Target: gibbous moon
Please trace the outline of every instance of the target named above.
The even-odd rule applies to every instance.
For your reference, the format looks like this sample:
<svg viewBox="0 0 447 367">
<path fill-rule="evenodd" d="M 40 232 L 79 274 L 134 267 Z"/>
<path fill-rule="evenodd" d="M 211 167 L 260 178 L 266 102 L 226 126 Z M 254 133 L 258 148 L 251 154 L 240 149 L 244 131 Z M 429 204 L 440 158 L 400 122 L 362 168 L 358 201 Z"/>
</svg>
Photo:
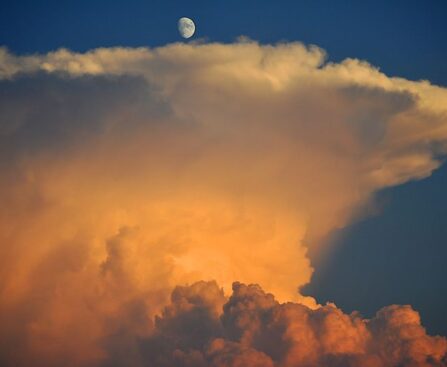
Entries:
<svg viewBox="0 0 447 367">
<path fill-rule="evenodd" d="M 193 21 L 189 18 L 185 17 L 183 17 L 179 19 L 178 24 L 178 29 L 180 33 L 183 38 L 189 38 L 194 35 L 195 29 L 195 25 Z"/>
</svg>

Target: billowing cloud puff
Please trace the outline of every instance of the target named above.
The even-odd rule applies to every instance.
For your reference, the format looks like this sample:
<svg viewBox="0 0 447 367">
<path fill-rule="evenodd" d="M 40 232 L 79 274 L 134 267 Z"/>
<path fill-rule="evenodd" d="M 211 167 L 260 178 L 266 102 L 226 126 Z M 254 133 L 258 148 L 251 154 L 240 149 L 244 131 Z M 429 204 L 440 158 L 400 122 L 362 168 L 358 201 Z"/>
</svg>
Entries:
<svg viewBox="0 0 447 367">
<path fill-rule="evenodd" d="M 331 304 L 314 310 L 297 303 L 278 303 L 271 294 L 265 294 L 258 285 L 234 284 L 232 294 L 222 308 L 223 291 L 213 282 L 200 282 L 188 287 L 178 287 L 174 290 L 171 302 L 158 320 L 152 336 L 139 340 L 142 366 L 223 366 L 227 367 L 246 366 L 266 367 L 281 366 L 350 366 L 363 367 L 376 366 L 380 367 L 405 366 L 445 366 L 447 362 L 447 342 L 445 338 L 428 336 L 421 325 L 418 313 L 409 306 L 391 306 L 383 308 L 369 321 L 356 314 L 347 315 Z M 216 306 L 222 310 L 216 314 Z M 125 364 L 124 360 L 117 365 Z"/>
<path fill-rule="evenodd" d="M 389 346 L 404 340 L 412 325 L 390 332 L 393 315 L 415 314 L 405 308 L 387 309 L 369 324 L 333 309 L 319 308 L 312 299 L 300 296 L 297 289 L 309 281 L 313 270 L 307 256 L 308 248 L 322 250 L 322 238 L 335 228 L 346 225 L 366 205 L 377 190 L 430 175 L 447 149 L 447 90 L 424 81 L 416 82 L 387 76 L 366 62 L 350 59 L 337 64 L 326 62 L 323 50 L 296 43 L 265 46 L 246 41 L 233 44 L 175 44 L 155 49 L 96 49 L 83 54 L 60 50 L 43 55 L 16 56 L 0 48 L 0 364 L 24 366 L 93 366 L 118 360 L 143 365 L 163 347 L 165 338 L 174 338 L 180 347 L 171 356 L 190 364 L 243 365 L 254 359 L 260 365 L 296 363 L 301 360 L 358 364 L 337 359 L 339 355 L 373 365 L 387 347 L 376 346 L 380 352 L 356 352 L 372 346 L 370 333 L 382 333 Z M 216 279 L 228 296 L 233 281 L 258 284 L 282 302 L 293 301 L 301 303 L 280 305 L 258 288 L 259 304 L 254 294 L 244 310 L 236 299 L 244 289 L 237 290 L 229 300 L 205 283 L 175 290 L 173 303 L 164 309 L 175 286 Z M 411 354 L 415 361 L 427 348 L 422 339 L 392 348 L 395 360 Z M 304 330 L 294 319 L 306 325 L 309 312 L 326 330 L 314 339 L 299 335 Z M 267 345 L 270 333 L 284 335 L 290 347 Z M 263 325 L 267 316 L 274 319 L 287 333 Z M 190 330 L 198 321 L 205 329 Z M 341 340 L 337 333 L 339 327 L 346 330 Z M 138 342 L 147 345 L 142 354 Z M 303 304 L 318 309 L 311 313 Z"/>
</svg>

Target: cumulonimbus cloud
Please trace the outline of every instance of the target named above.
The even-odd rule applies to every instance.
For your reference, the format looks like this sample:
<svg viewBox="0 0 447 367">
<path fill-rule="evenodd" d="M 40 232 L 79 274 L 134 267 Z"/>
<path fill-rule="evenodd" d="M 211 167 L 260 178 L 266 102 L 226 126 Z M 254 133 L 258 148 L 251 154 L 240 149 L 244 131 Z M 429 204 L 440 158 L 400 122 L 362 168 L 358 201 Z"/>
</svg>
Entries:
<svg viewBox="0 0 447 367">
<path fill-rule="evenodd" d="M 348 224 L 359 207 L 366 204 L 378 189 L 429 176 L 447 150 L 447 90 L 424 81 L 415 82 L 387 76 L 366 62 L 350 59 L 337 63 L 326 62 L 324 51 L 297 43 L 264 46 L 251 41 L 232 44 L 174 44 L 155 49 L 98 49 L 82 54 L 61 50 L 43 55 L 17 56 L 0 49 L 0 327 L 0 361 L 21 366 L 101 365 L 111 353 L 140 355 L 131 360 L 148 364 L 138 352 L 138 340 L 148 340 L 162 324 L 173 332 L 186 332 L 153 317 L 161 312 L 175 286 L 203 280 L 216 280 L 228 294 L 234 281 L 259 285 L 282 301 L 296 301 L 321 310 L 312 299 L 300 296 L 297 289 L 309 281 L 313 270 L 306 254 L 308 246 L 321 247 L 321 239 L 334 228 Z M 215 358 L 221 365 L 236 352 L 247 358 L 286 363 L 263 348 L 223 335 L 217 341 L 187 358 Z M 213 328 L 221 328 L 216 316 L 209 325 L 210 335 L 218 337 Z M 302 358 L 298 347 L 295 358 Z M 222 297 L 217 306 L 227 303 Z"/>
</svg>

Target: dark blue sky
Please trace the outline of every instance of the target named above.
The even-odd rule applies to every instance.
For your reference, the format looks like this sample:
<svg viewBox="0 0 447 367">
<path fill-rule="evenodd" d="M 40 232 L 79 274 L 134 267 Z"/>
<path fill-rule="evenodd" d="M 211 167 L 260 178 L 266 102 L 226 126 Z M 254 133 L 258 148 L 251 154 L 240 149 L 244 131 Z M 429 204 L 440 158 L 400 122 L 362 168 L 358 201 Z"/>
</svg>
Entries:
<svg viewBox="0 0 447 367">
<path fill-rule="evenodd" d="M 297 0 L 287 1 L 260 0 L 130 1 L 96 0 L 59 1 L 9 1 L 0 2 L 0 44 L 19 54 L 42 52 L 64 47 L 77 51 L 83 51 L 97 47 L 122 46 L 158 46 L 180 40 L 176 27 L 177 19 L 182 16 L 193 17 L 197 26 L 196 37 L 211 41 L 230 42 L 242 34 L 262 43 L 274 43 L 280 41 L 299 41 L 318 45 L 328 52 L 329 60 L 337 61 L 347 57 L 366 59 L 389 75 L 405 77 L 409 79 L 427 79 L 436 84 L 447 86 L 447 1 L 400 1 L 396 0 L 372 1 Z M 314 259 L 316 270 L 313 282 L 306 290 L 321 302 L 334 301 L 346 311 L 357 309 L 369 316 L 382 306 L 393 303 L 410 303 L 422 313 L 423 322 L 431 332 L 447 335 L 447 265 L 447 168 L 443 167 L 427 180 L 411 183 L 379 193 L 378 200 L 384 205 L 381 213 L 337 232 L 334 236 L 330 254 L 323 259 Z"/>
<path fill-rule="evenodd" d="M 175 25 L 180 16 L 191 16 L 197 23 L 197 37 L 204 37 L 211 41 L 232 42 L 238 35 L 245 35 L 265 43 L 272 43 L 282 40 L 298 40 L 319 45 L 328 51 L 331 60 L 337 60 L 347 57 L 359 57 L 379 66 L 388 74 L 405 76 L 414 79 L 428 79 L 440 84 L 447 84 L 446 60 L 447 56 L 447 29 L 446 25 L 447 3 L 443 0 L 405 0 L 348 1 L 320 0 L 289 0 L 285 1 L 259 0 L 201 0 L 185 1 L 163 0 L 131 0 L 127 1 L 105 0 L 70 0 L 64 1 L 46 0 L 2 0 L 0 12 L 0 43 L 19 53 L 42 52 L 62 47 L 80 51 L 103 46 L 156 46 L 180 40 Z"/>
<path fill-rule="evenodd" d="M 389 304 L 410 304 L 421 313 L 423 323 L 431 333 L 447 335 L 447 260 L 447 166 L 444 166 L 427 179 L 413 182 L 380 192 L 376 200 L 381 210 L 374 216 L 365 219 L 333 234 L 324 257 L 312 259 L 316 270 L 311 284 L 304 289 L 305 293 L 315 296 L 322 302 L 333 300 L 345 311 L 361 310 L 364 315 L 371 316 L 380 308 Z"/>
</svg>

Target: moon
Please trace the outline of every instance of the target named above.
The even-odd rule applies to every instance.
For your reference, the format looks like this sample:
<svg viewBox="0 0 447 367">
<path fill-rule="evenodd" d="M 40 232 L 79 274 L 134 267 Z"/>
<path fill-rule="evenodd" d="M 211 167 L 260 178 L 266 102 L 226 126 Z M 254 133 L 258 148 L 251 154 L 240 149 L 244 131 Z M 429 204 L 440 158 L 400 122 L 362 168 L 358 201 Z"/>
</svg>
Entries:
<svg viewBox="0 0 447 367">
<path fill-rule="evenodd" d="M 194 33 L 196 28 L 194 23 L 191 19 L 186 17 L 183 17 L 179 19 L 178 24 L 178 29 L 182 37 L 187 39 L 193 36 Z"/>
</svg>

